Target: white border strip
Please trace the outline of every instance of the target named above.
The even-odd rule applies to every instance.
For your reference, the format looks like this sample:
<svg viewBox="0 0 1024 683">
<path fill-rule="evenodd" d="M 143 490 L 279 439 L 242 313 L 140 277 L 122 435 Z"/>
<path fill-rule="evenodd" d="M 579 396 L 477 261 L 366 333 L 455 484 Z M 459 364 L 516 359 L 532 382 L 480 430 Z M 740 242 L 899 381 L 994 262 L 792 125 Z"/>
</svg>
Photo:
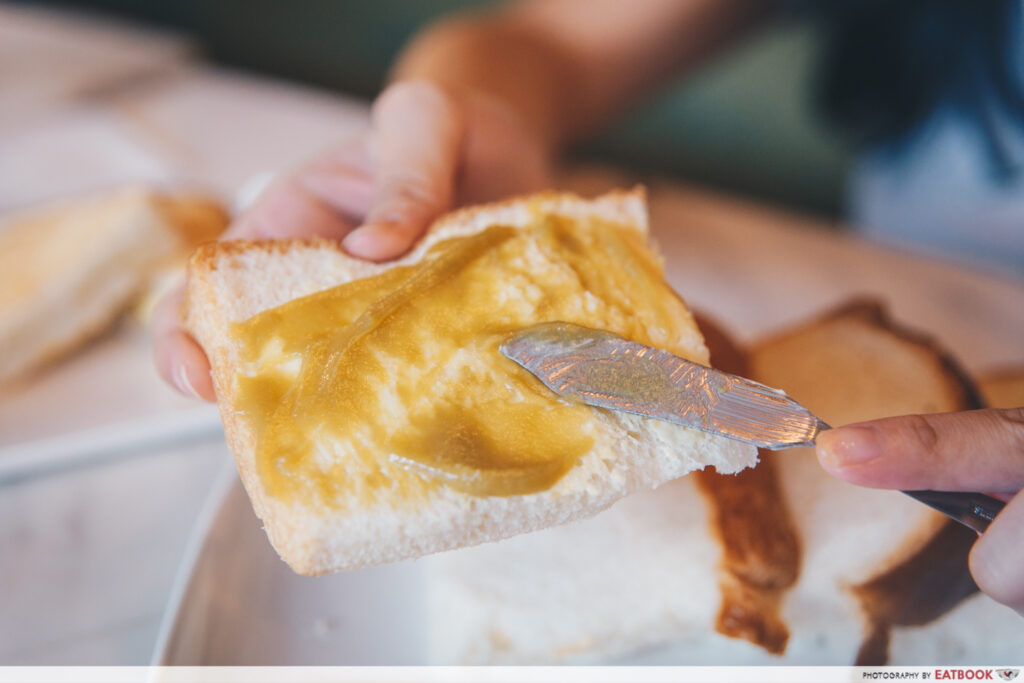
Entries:
<svg viewBox="0 0 1024 683">
<path fill-rule="evenodd" d="M 954 680 L 959 681 L 994 680 L 1022 680 L 1021 662 L 1015 667 L 822 667 L 818 666 L 742 667 L 478 667 L 90 667 L 0 667 L 0 683 L 143 683 L 148 680 L 164 683 L 316 683 L 532 683 L 538 681 L 556 681 L 574 683 L 848 683 L 856 681 Z"/>
</svg>

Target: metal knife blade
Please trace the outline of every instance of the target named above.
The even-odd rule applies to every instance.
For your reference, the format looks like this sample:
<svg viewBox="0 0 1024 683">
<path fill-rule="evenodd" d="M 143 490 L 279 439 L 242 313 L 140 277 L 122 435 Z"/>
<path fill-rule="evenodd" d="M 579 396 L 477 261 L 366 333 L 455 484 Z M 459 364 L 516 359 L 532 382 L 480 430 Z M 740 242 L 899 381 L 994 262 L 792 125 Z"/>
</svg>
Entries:
<svg viewBox="0 0 1024 683">
<path fill-rule="evenodd" d="M 782 392 L 759 383 L 697 364 L 658 349 L 624 339 L 611 333 L 562 322 L 543 323 L 514 334 L 499 347 L 503 354 L 530 372 L 556 394 L 594 406 L 614 409 L 659 419 L 757 445 L 770 450 L 813 445 L 816 436 L 830 426 Z M 1003 501 L 975 492 L 903 491 L 910 496 L 982 534 L 1004 506 Z"/>
<path fill-rule="evenodd" d="M 754 381 L 715 370 L 664 351 L 619 337 L 611 333 L 562 322 L 534 326 L 511 337 L 500 347 L 503 354 L 526 369 L 557 394 L 594 406 L 619 410 L 671 422 L 754 444 L 761 448 L 779 449 L 812 444 L 817 434 L 828 426 L 805 408 L 781 392 Z"/>
</svg>

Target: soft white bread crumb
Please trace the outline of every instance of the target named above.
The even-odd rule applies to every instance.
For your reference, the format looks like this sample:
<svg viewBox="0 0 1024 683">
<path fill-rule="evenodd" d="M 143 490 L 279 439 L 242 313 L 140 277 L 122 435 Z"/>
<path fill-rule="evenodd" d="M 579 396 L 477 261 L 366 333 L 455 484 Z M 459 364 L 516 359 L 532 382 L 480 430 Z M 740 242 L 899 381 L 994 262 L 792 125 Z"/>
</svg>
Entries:
<svg viewBox="0 0 1024 683">
<path fill-rule="evenodd" d="M 476 497 L 439 485 L 424 497 L 411 500 L 380 498 L 335 509 L 306 501 L 286 502 L 268 495 L 255 467 L 256 438 L 249 424 L 237 414 L 236 373 L 239 367 L 239 349 L 228 326 L 295 298 L 382 272 L 392 267 L 418 262 L 432 245 L 442 239 L 476 233 L 494 224 L 522 228 L 533 224 L 538 213 L 581 219 L 594 217 L 625 225 L 646 233 L 647 223 L 642 192 L 610 194 L 589 202 L 570 195 L 550 194 L 458 211 L 438 221 L 410 254 L 390 264 L 375 264 L 350 258 L 336 244 L 323 240 L 212 244 L 200 249 L 191 260 L 187 293 L 187 326 L 210 357 L 222 420 L 245 487 L 275 549 L 297 573 L 316 574 L 376 564 L 503 538 L 590 516 L 633 491 L 651 488 L 710 464 L 722 472 L 734 472 L 757 462 L 755 449 L 699 432 L 632 416 L 593 409 L 589 418 L 595 441 L 593 448 L 550 489 L 529 495 Z M 675 340 L 693 359 L 707 361 L 707 352 L 694 324 L 685 339 Z"/>
<path fill-rule="evenodd" d="M 620 657 L 667 646 L 690 642 L 701 659 L 678 659 L 675 663 L 745 663 L 769 661 L 770 656 L 755 645 L 716 634 L 713 627 L 720 600 L 716 567 L 720 550 L 709 531 L 708 513 L 691 477 L 686 477 L 655 490 L 630 496 L 593 518 L 475 548 L 467 548 L 423 559 L 426 575 L 430 664 L 444 665 L 505 665 L 609 663 Z"/>
</svg>

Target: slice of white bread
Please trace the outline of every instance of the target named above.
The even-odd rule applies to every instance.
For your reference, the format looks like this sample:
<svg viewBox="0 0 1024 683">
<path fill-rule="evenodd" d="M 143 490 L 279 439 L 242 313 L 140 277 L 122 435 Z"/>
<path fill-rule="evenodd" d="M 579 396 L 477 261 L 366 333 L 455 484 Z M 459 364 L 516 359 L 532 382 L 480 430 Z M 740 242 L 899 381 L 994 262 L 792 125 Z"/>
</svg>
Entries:
<svg viewBox="0 0 1024 683">
<path fill-rule="evenodd" d="M 551 488 L 526 495 L 474 496 L 447 486 L 428 486 L 409 498 L 397 493 L 323 502 L 309 498 L 287 499 L 270 495 L 256 467 L 257 438 L 252 424 L 238 411 L 238 381 L 242 365 L 238 340 L 232 336 L 230 325 L 299 297 L 420 261 L 433 245 L 448 238 L 477 234 L 494 224 L 520 230 L 534 226 L 546 216 L 558 216 L 577 225 L 594 220 L 612 222 L 622 231 L 648 231 L 642 192 L 613 193 L 590 201 L 564 194 L 546 194 L 458 211 L 437 221 L 411 253 L 394 263 L 376 264 L 350 258 L 334 243 L 321 240 L 210 244 L 198 250 L 191 260 L 186 298 L 186 324 L 209 356 L 227 438 L 253 506 L 279 555 L 298 573 L 316 574 L 371 565 L 512 536 L 595 514 L 623 496 L 658 485 L 710 464 L 723 472 L 734 472 L 757 462 L 755 449 L 696 431 L 620 413 L 589 408 L 586 425 L 594 444 Z M 545 288 L 546 279 L 564 266 L 536 257 L 534 246 L 525 247 L 531 256 L 521 259 L 531 283 L 505 282 L 494 308 L 531 306 L 529 291 Z M 682 332 L 663 343 L 678 353 L 706 363 L 707 351 L 685 307 Z M 417 474 L 397 465 L 382 451 L 372 466 L 389 480 L 410 486 Z M 320 443 L 330 462 L 356 468 L 329 443 Z M 627 311 L 630 319 L 642 320 L 644 311 Z M 440 330 L 428 330 L 425 345 L 430 347 L 430 335 L 445 334 Z M 356 469 L 352 478 L 371 475 Z M 656 339 L 667 331 L 649 330 Z M 683 306 L 673 295 L 671 306 Z M 486 358 L 487 365 L 505 361 Z M 500 374 L 487 381 L 501 382 Z"/>
<path fill-rule="evenodd" d="M 770 657 L 755 645 L 716 634 L 714 624 L 721 599 L 716 568 L 720 551 L 709 529 L 711 522 L 693 476 L 687 476 L 652 491 L 630 495 L 596 517 L 482 546 L 452 551 L 420 560 L 426 573 L 428 662 L 433 665 L 537 665 L 618 663 L 619 659 L 670 646 L 689 644 L 688 653 L 677 659 L 652 663 L 703 664 L 740 664 L 765 661 Z"/>
<path fill-rule="evenodd" d="M 0 382 L 28 372 L 74 348 L 106 329 L 148 282 L 153 270 L 190 250 L 201 241 L 214 239 L 227 222 L 226 215 L 216 203 L 202 197 L 163 195 L 139 188 L 77 200 L 35 209 L 6 219 L 0 226 Z"/>
<path fill-rule="evenodd" d="M 657 491 L 631 497 L 592 519 L 491 545 L 443 554 L 428 560 L 432 661 L 438 664 L 608 662 L 631 656 L 630 662 L 686 664 L 853 664 L 867 639 L 888 625 L 873 622 L 880 615 L 900 624 L 910 613 L 890 614 L 869 601 L 886 591 L 854 592 L 893 571 L 902 571 L 951 600 L 928 614 L 934 620 L 965 594 L 966 555 L 956 539 L 930 568 L 914 562 L 948 527 L 943 516 L 897 492 L 863 489 L 834 480 L 820 469 L 810 449 L 762 454 L 762 464 L 774 464 L 797 544 L 780 557 L 753 558 L 786 565 L 799 553 L 794 584 L 789 587 L 790 573 L 748 561 L 741 575 L 765 577 L 764 590 L 781 592 L 781 619 L 771 618 L 775 608 L 769 604 L 767 628 L 786 627 L 790 636 L 780 657 L 743 640 L 724 637 L 721 611 L 737 564 L 727 551 L 732 539 L 720 538 L 727 525 L 715 521 L 698 490 L 696 477 L 687 477 Z M 853 304 L 758 344 L 749 352 L 754 378 L 782 388 L 833 424 L 902 413 L 967 408 L 974 400 L 969 386 L 940 349 L 891 324 L 874 304 Z M 1012 652 L 1018 634 L 972 623 L 943 628 L 944 657 L 967 663 L 978 629 L 986 629 L 988 652 Z M 913 641 L 892 656 L 905 663 L 922 663 L 915 653 L 930 651 Z M 897 628 L 893 643 L 908 643 L 902 635 L 921 628 Z M 903 595 L 887 595 L 893 605 L 908 607 Z M 757 616 L 758 599 L 739 605 Z M 958 617 L 955 610 L 935 624 Z M 905 594 L 921 593 L 903 584 Z"/>
</svg>

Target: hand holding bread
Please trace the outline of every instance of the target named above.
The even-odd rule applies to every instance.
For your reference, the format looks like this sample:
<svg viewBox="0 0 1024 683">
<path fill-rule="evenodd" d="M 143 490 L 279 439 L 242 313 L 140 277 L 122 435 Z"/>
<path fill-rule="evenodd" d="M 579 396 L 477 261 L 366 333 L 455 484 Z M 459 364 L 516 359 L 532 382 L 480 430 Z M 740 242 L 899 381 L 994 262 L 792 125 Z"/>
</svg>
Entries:
<svg viewBox="0 0 1024 683">
<path fill-rule="evenodd" d="M 374 104 L 370 131 L 360 139 L 301 168 L 273 184 L 224 236 L 241 240 L 322 237 L 339 243 L 348 255 L 369 262 L 391 261 L 408 252 L 435 219 L 456 207 L 543 188 L 550 184 L 548 142 L 528 125 L 515 109 L 477 92 L 448 90 L 425 81 L 399 83 L 386 90 Z M 822 464 L 828 472 L 863 485 L 899 488 L 958 487 L 948 479 L 962 472 L 953 459 L 948 470 L 934 471 L 934 458 L 970 443 L 979 452 L 1006 457 L 987 471 L 988 463 L 979 468 L 980 488 L 1011 494 L 1020 490 L 1019 423 L 1011 413 L 988 412 L 936 418 L 946 438 L 926 445 L 914 425 L 931 424 L 926 417 L 876 424 L 877 430 L 840 429 L 823 437 Z M 214 391 L 206 353 L 181 326 L 182 293 L 180 289 L 165 299 L 154 321 L 156 362 L 163 377 L 184 392 L 213 401 Z M 1015 538 L 1024 522 L 1013 523 L 1024 511 L 1020 502 L 1013 504 L 972 555 L 972 568 L 981 587 L 1019 610 L 1024 606 L 1024 585 L 1008 567 L 1023 560 L 1008 550 L 1022 545 Z M 857 435 L 883 434 L 903 445 L 899 448 L 881 448 L 886 457 L 854 464 L 851 454 L 866 442 Z M 1018 467 L 1011 476 L 990 476 L 989 472 L 1003 472 Z M 916 470 L 924 477 L 910 481 Z M 928 462 L 928 469 L 913 466 Z"/>
<path fill-rule="evenodd" d="M 481 94 L 446 90 L 429 82 L 399 82 L 384 91 L 374 104 L 370 128 L 364 136 L 276 181 L 229 229 L 223 239 L 274 239 L 320 237 L 340 241 L 346 252 L 357 258 L 378 262 L 394 259 L 409 250 L 434 219 L 458 206 L 539 190 L 550 185 L 548 151 L 540 136 L 527 127 L 512 108 Z M 214 400 L 208 362 L 201 348 L 181 328 L 181 289 L 165 298 L 154 318 L 154 360 L 163 378 L 184 394 Z"/>
<path fill-rule="evenodd" d="M 589 201 L 569 194 L 545 193 L 455 211 L 434 222 L 409 254 L 394 262 L 376 263 L 351 257 L 335 241 L 318 238 L 210 243 L 197 250 L 189 263 L 185 325 L 209 357 L 226 436 L 255 509 L 277 551 L 298 573 L 317 574 L 389 562 L 514 535 L 593 515 L 618 499 L 710 465 L 727 474 L 754 465 L 758 455 L 753 447 L 665 422 L 560 399 L 523 368 L 503 356 L 498 347 L 512 333 L 538 323 L 561 321 L 605 329 L 706 365 L 708 353 L 686 304 L 666 283 L 660 259 L 647 242 L 647 215 L 642 191 L 610 193 Z"/>
<path fill-rule="evenodd" d="M 371 130 L 365 136 L 277 181 L 225 234 L 225 239 L 276 239 L 321 237 L 340 242 L 346 254 L 371 262 L 389 261 L 407 252 L 423 234 L 431 222 L 454 207 L 541 187 L 549 182 L 546 145 L 522 123 L 512 109 L 478 95 L 456 94 L 424 81 L 392 85 L 374 105 Z M 206 352 L 180 327 L 182 293 L 180 289 L 165 300 L 154 321 L 156 361 L 163 377 L 183 391 L 212 401 L 214 394 Z M 867 485 L 901 487 L 939 487 L 941 483 L 908 483 L 906 472 L 893 471 L 895 460 L 882 459 L 870 467 L 841 467 L 842 450 L 823 448 L 823 465 L 832 473 Z M 978 577 L 980 584 L 1018 608 L 1022 601 L 1014 576 L 997 578 Z M 984 417 L 963 415 L 942 423 L 981 428 Z M 985 538 L 1018 532 L 1010 522 L 1005 521 Z M 979 572 L 995 575 L 994 561 L 975 560 Z M 834 444 L 852 432 L 842 429 L 825 437 L 825 444 Z M 1014 545 L 986 540 L 975 557 L 989 557 L 982 549 Z M 1014 427 L 1007 418 L 998 418 L 1007 424 L 1006 437 L 1012 440 Z M 915 436 L 905 422 L 891 428 Z M 910 450 L 922 460 L 923 447 Z M 980 488 L 999 489 L 994 482 Z M 851 436 L 845 443 L 857 443 Z"/>
</svg>

